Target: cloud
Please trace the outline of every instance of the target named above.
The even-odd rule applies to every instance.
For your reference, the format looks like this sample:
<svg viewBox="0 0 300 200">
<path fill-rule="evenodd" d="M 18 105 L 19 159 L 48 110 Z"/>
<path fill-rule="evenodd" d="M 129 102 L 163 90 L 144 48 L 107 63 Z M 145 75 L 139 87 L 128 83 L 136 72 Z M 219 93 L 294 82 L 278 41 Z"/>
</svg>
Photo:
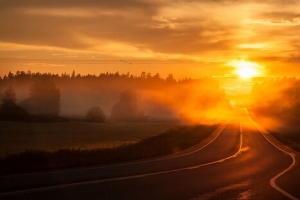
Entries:
<svg viewBox="0 0 300 200">
<path fill-rule="evenodd" d="M 86 1 L 78 0 L 66 0 L 60 1 L 62 0 L 41 1 L 37 0 L 27 0 L 26 2 L 22 0 L 10 0 L 12 1 L 1 0 L 1 8 L 2 10 L 11 9 L 29 9 L 52 8 L 96 8 L 96 7 L 104 9 L 117 9 L 119 10 L 129 8 L 134 8 L 141 9 L 146 8 L 149 10 L 151 10 L 155 8 L 157 4 L 153 1 L 126 0 L 116 0 L 112 1 L 102 0 L 84 0 Z"/>
<path fill-rule="evenodd" d="M 202 1 L 180 0 L 161 1 L 157 0 L 117 0 L 113 1 L 101 0 L 56 0 L 48 1 L 30 0 L 26 1 L 20 0 L 14 0 L 8 1 L 0 0 L 0 9 L 1 13 L 0 24 L 0 49 L 6 49 L 5 45 L 15 44 L 14 50 L 19 47 L 23 50 L 27 47 L 34 48 L 47 48 L 51 50 L 56 49 L 70 51 L 77 51 L 109 57 L 127 57 L 139 59 L 147 58 L 156 59 L 169 58 L 208 62 L 212 63 L 216 61 L 227 63 L 223 60 L 238 59 L 242 57 L 271 57 L 279 54 L 287 58 L 292 58 L 299 49 L 299 37 L 300 13 L 296 8 L 300 6 L 299 0 L 270 0 L 266 1 L 250 0 L 206 0 Z"/>
<path fill-rule="evenodd" d="M 299 26 L 300 24 L 300 12 L 294 9 L 292 9 L 288 12 L 289 11 L 284 12 L 280 11 L 268 12 L 266 12 L 259 14 L 258 19 L 252 21 L 252 23 L 257 24 L 259 24 L 267 26 L 277 26 L 284 27 L 295 26 Z M 300 2 L 299 5 L 300 7 Z"/>
<path fill-rule="evenodd" d="M 0 41 L 10 43 L 14 43 L 36 45 L 43 45 L 74 49 L 88 49 L 89 45 L 79 41 L 78 35 L 85 35 L 85 37 L 95 37 L 110 40 L 119 38 L 119 35 L 127 37 L 125 32 L 133 33 L 139 24 L 146 23 L 145 18 L 151 18 L 155 5 L 156 4 L 139 1 L 128 0 L 122 1 L 57 1 L 45 1 L 45 2 L 29 0 L 28 2 L 18 1 L 5 1 L 1 3 L 0 36 Z"/>
</svg>

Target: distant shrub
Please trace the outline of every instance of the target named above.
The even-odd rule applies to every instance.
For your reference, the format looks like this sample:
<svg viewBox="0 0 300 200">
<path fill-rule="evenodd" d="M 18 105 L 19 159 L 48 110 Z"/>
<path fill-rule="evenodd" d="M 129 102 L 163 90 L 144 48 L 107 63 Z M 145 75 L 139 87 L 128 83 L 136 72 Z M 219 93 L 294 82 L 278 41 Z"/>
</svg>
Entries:
<svg viewBox="0 0 300 200">
<path fill-rule="evenodd" d="M 89 109 L 88 110 L 86 114 L 85 119 L 85 120 L 89 122 L 105 122 L 106 118 L 104 112 L 98 107 L 93 107 Z"/>
<path fill-rule="evenodd" d="M 23 108 L 19 106 L 15 105 L 16 106 L 8 107 L 4 107 L 0 108 L 0 120 L 18 121 L 30 121 L 31 118 L 27 111 Z"/>
</svg>

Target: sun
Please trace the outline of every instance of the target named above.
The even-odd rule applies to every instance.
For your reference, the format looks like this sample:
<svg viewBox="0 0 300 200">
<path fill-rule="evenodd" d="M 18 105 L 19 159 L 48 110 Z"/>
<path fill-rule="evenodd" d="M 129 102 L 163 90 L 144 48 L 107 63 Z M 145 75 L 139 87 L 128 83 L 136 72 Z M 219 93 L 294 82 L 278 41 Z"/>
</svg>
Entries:
<svg viewBox="0 0 300 200">
<path fill-rule="evenodd" d="M 239 61 L 235 63 L 235 67 L 237 68 L 237 71 L 236 71 L 240 78 L 248 79 L 254 77 L 258 75 L 258 64 L 253 62 L 245 61 Z"/>
</svg>

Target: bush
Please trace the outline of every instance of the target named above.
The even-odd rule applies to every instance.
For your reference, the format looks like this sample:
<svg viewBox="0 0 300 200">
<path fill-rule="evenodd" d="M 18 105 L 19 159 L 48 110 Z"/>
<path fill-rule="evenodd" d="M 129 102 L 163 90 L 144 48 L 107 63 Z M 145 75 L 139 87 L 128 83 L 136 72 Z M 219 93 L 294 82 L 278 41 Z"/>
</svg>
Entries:
<svg viewBox="0 0 300 200">
<path fill-rule="evenodd" d="M 105 122 L 106 118 L 103 111 L 98 107 L 93 107 L 89 109 L 86 114 L 85 119 L 86 121 L 91 122 Z"/>
</svg>

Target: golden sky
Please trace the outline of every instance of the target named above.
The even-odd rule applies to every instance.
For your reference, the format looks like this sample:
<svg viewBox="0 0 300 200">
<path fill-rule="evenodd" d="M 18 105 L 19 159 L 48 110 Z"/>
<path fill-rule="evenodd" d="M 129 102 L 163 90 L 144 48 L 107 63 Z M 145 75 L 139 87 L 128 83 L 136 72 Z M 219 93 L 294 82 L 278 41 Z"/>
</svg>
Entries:
<svg viewBox="0 0 300 200">
<path fill-rule="evenodd" d="M 75 71 L 84 74 L 98 74 L 102 72 L 109 72 L 132 73 L 138 75 L 143 71 L 154 73 L 160 73 L 163 77 L 172 72 L 176 78 L 206 76 L 229 76 L 234 74 L 239 62 L 252 62 L 259 71 L 259 76 L 300 75 L 300 0 L 294 0 L 191 0 L 75 0 L 0 0 L 0 76 L 17 70 L 59 73 Z"/>
</svg>

